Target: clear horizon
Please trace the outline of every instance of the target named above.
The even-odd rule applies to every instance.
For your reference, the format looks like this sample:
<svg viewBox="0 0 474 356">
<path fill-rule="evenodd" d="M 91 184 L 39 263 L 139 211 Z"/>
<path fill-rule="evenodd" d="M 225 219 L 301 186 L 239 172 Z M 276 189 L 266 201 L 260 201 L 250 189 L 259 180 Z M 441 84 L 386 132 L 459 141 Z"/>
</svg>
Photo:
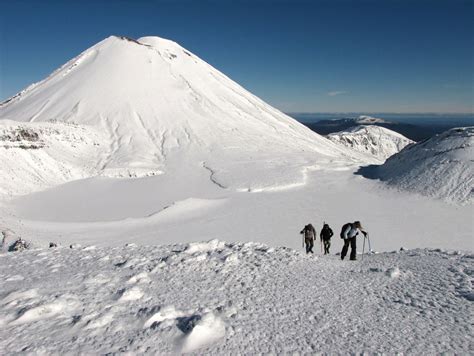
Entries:
<svg viewBox="0 0 474 356">
<path fill-rule="evenodd" d="M 99 0 L 94 2 L 66 3 L 56 0 L 38 2 L 23 0 L 4 4 L 0 19 L 0 101 L 6 100 L 31 84 L 43 79 L 60 66 L 91 46 L 112 34 L 124 35 L 134 38 L 153 35 L 174 40 L 271 105 L 286 113 L 384 113 L 401 114 L 470 115 L 474 113 L 472 21 L 473 3 L 465 0 L 401 1 L 350 0 L 328 1 L 221 1 L 126 1 L 114 2 Z"/>
</svg>

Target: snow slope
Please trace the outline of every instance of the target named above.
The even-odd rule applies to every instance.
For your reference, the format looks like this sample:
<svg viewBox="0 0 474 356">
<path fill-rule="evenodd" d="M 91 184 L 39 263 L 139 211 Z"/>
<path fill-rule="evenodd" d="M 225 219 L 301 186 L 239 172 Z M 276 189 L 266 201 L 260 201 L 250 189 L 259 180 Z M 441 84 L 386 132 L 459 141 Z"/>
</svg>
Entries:
<svg viewBox="0 0 474 356">
<path fill-rule="evenodd" d="M 439 198 L 455 203 L 468 203 L 472 202 L 474 182 L 474 127 L 452 129 L 425 141 L 407 147 L 399 153 L 391 157 L 381 166 L 377 168 L 376 173 L 379 178 L 392 186 Z"/>
<path fill-rule="evenodd" d="M 336 256 L 309 257 L 287 248 L 272 248 L 256 243 L 228 243 L 214 241 L 152 247 L 131 245 L 114 248 L 39 249 L 18 253 L 0 254 L 0 349 L 7 354 L 31 353 L 58 354 L 104 354 L 108 353 L 173 354 L 182 353 L 205 354 L 278 354 L 285 353 L 362 354 L 438 354 L 442 353 L 469 354 L 474 348 L 472 317 L 474 258 L 469 254 L 423 249 L 363 256 L 358 262 L 342 261 Z"/>
<path fill-rule="evenodd" d="M 112 36 L 95 45 L 67 63 L 41 82 L 33 85 L 0 105 L 0 118 L 28 123 L 33 131 L 38 123 L 52 121 L 60 123 L 73 123 L 101 133 L 104 137 L 93 154 L 88 156 L 86 169 L 73 175 L 61 175 L 61 179 L 73 179 L 78 176 L 141 177 L 161 173 L 177 177 L 186 173 L 190 182 L 203 170 L 218 187 L 239 190 L 263 190 L 283 189 L 303 184 L 305 171 L 320 162 L 335 161 L 352 162 L 353 153 L 337 146 L 262 101 L 196 56 L 174 42 L 156 37 L 145 37 L 138 40 Z M 49 163 L 42 161 L 30 169 L 35 169 L 41 183 L 21 182 L 7 170 L 0 178 L 12 195 L 17 191 L 10 185 L 11 181 L 24 185 L 23 191 L 43 190 L 46 183 L 56 183 L 47 177 L 42 177 L 42 167 Z M 86 163 L 81 155 L 68 159 L 67 166 L 81 167 Z M 0 158 L 8 156 L 9 152 L 0 149 Z M 30 151 L 33 160 L 40 161 L 35 152 Z"/>
<path fill-rule="evenodd" d="M 398 152 L 413 141 L 394 131 L 375 125 L 361 125 L 342 131 L 330 134 L 326 136 L 329 140 L 362 153 L 366 154 L 375 159 L 375 162 L 383 162 L 389 157 Z"/>
</svg>

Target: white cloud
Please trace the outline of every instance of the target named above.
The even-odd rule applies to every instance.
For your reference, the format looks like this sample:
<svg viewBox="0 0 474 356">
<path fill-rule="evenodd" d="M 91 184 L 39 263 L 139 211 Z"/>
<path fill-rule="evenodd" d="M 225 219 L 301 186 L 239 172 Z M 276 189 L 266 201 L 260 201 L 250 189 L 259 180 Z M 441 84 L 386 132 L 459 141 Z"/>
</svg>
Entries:
<svg viewBox="0 0 474 356">
<path fill-rule="evenodd" d="M 346 94 L 349 92 L 346 91 L 331 91 L 326 94 L 329 96 L 334 96 Z"/>
</svg>

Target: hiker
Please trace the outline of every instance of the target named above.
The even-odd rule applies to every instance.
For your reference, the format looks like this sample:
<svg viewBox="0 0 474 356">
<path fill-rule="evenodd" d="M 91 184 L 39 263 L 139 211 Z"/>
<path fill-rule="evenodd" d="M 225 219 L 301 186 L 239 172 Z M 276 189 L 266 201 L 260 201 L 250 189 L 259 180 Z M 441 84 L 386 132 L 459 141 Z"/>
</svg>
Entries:
<svg viewBox="0 0 474 356">
<path fill-rule="evenodd" d="M 362 228 L 360 221 L 356 221 L 353 223 L 348 223 L 342 226 L 340 237 L 344 240 L 344 245 L 341 252 L 341 260 L 344 259 L 348 251 L 349 244 L 351 248 L 350 260 L 356 260 L 356 239 L 360 231 L 364 236 L 367 236 L 367 232 Z"/>
<path fill-rule="evenodd" d="M 333 236 L 333 232 L 329 225 L 325 223 L 320 233 L 320 239 L 323 244 L 324 248 L 324 253 L 325 255 L 330 253 L 329 250 L 331 243 L 331 237 Z"/>
<path fill-rule="evenodd" d="M 307 224 L 300 233 L 300 234 L 304 234 L 304 243 L 306 247 L 306 253 L 314 253 L 313 251 L 314 241 L 316 238 L 317 234 L 314 228 L 311 224 Z"/>
</svg>

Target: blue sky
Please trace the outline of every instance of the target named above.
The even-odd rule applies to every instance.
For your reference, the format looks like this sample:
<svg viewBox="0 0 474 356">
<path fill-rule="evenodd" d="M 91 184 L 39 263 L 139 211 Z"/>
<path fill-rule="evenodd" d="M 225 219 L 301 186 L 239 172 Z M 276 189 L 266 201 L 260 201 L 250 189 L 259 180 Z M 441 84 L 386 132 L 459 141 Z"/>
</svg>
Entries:
<svg viewBox="0 0 474 356">
<path fill-rule="evenodd" d="M 42 79 L 65 62 L 109 35 L 116 34 L 136 38 L 147 35 L 155 35 L 175 40 L 269 103 L 286 112 L 473 112 L 473 1 L 455 0 L 351 0 L 292 1 L 277 0 L 151 1 L 137 0 L 27 1 L 17 0 L 2 2 L 0 16 L 0 100 L 6 99 L 31 83 Z"/>
</svg>

